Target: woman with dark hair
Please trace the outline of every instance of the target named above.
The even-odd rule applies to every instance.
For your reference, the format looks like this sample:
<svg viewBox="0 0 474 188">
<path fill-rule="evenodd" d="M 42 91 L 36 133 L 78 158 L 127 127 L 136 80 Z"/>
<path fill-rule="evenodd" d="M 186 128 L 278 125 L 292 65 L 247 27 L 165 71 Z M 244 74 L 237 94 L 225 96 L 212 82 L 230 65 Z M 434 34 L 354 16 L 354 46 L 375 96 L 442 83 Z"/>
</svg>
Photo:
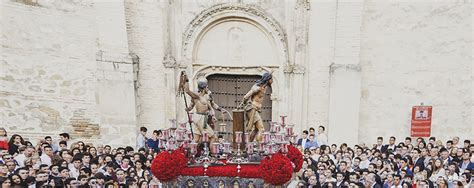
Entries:
<svg viewBox="0 0 474 188">
<path fill-rule="evenodd" d="M 412 184 L 411 184 L 408 182 L 403 182 L 402 184 L 402 188 L 412 188 L 413 187 Z"/>
<path fill-rule="evenodd" d="M 72 155 L 73 157 L 77 154 L 81 153 L 81 150 L 78 148 L 73 148 L 71 152 L 72 152 Z"/>
<path fill-rule="evenodd" d="M 405 157 L 407 160 L 407 164 L 410 169 L 413 169 L 414 163 L 412 157 L 409 155 L 405 156 Z"/>
<path fill-rule="evenodd" d="M 438 179 L 438 177 L 446 177 L 446 173 L 443 167 L 441 159 L 436 159 L 433 165 L 433 171 L 431 177 L 429 178 L 432 182 L 436 182 Z"/>
<path fill-rule="evenodd" d="M 80 153 L 86 152 L 87 151 L 87 147 L 84 142 L 80 141 L 78 143 L 77 141 L 78 147 L 78 148 L 80 151 Z"/>
<path fill-rule="evenodd" d="M 149 186 L 148 187 L 148 182 L 146 181 L 141 181 L 139 184 L 139 188 L 148 188 Z"/>
<path fill-rule="evenodd" d="M 88 150 L 88 152 L 91 154 L 92 158 L 90 159 L 96 159 L 98 157 L 97 150 L 96 148 L 92 146 L 93 147 L 89 147 Z"/>
<path fill-rule="evenodd" d="M 20 135 L 16 134 L 13 134 L 8 143 L 9 147 L 9 149 L 8 150 L 11 155 L 16 155 L 14 154 L 19 152 L 18 151 L 19 146 L 24 145 L 25 145 L 25 141 L 24 140 Z"/>
<path fill-rule="evenodd" d="M 419 149 L 426 148 L 426 143 L 424 142 L 420 142 L 419 144 L 418 142 L 418 147 Z"/>
<path fill-rule="evenodd" d="M 9 178 L 5 177 L 0 177 L 0 185 L 2 188 L 5 187 L 11 187 L 11 180 Z"/>
<path fill-rule="evenodd" d="M 428 143 L 427 145 L 427 149 L 430 150 L 435 147 L 434 146 L 432 143 Z"/>
<path fill-rule="evenodd" d="M 461 187 L 468 187 L 470 185 L 472 186 L 473 183 L 471 179 L 473 178 L 471 177 L 470 173 L 464 172 L 466 173 L 461 174 L 460 180 L 458 181 L 457 185 Z"/>
<path fill-rule="evenodd" d="M 145 169 L 145 164 L 141 161 L 136 161 L 135 163 L 135 167 L 137 175 L 139 178 L 144 177 L 144 171 L 145 173 L 144 167 Z"/>
<path fill-rule="evenodd" d="M 439 176 L 436 182 L 437 188 L 448 188 L 448 183 L 446 179 L 440 176 L 440 178 Z"/>
<path fill-rule="evenodd" d="M 11 183 L 11 187 L 26 186 L 26 185 L 23 180 L 20 176 L 21 175 L 15 174 L 13 174 L 9 176 L 10 181 Z"/>
<path fill-rule="evenodd" d="M 57 164 L 59 167 L 63 167 L 68 168 L 68 162 L 65 160 L 59 160 L 57 163 Z"/>
</svg>

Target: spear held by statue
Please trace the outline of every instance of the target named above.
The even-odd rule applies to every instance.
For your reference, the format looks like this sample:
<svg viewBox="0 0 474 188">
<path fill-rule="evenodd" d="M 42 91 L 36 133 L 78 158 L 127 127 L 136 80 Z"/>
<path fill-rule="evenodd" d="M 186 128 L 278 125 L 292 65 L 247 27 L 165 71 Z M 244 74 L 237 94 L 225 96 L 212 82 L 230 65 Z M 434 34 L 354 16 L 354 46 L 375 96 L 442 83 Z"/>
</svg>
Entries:
<svg viewBox="0 0 474 188">
<path fill-rule="evenodd" d="M 181 71 L 180 79 L 178 89 L 177 96 L 181 96 L 182 94 L 185 104 L 185 109 L 188 109 L 188 106 L 186 97 L 184 93 L 185 93 L 185 84 L 188 84 L 188 79 L 185 71 Z M 188 118 L 188 122 L 189 124 L 192 137 L 193 140 L 194 138 L 194 134 L 192 126 L 192 123 L 189 112 L 188 110 L 185 110 Z"/>
</svg>

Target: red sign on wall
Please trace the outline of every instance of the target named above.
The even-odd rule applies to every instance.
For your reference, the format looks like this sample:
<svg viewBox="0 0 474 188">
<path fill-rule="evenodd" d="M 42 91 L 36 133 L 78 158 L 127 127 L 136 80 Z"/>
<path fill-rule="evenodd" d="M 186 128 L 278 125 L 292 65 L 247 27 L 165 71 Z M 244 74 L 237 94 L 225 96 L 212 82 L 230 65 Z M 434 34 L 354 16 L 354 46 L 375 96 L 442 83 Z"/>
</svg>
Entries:
<svg viewBox="0 0 474 188">
<path fill-rule="evenodd" d="M 412 110 L 411 127 L 411 136 L 414 137 L 430 137 L 431 130 L 432 112 L 432 106 L 413 106 Z"/>
</svg>

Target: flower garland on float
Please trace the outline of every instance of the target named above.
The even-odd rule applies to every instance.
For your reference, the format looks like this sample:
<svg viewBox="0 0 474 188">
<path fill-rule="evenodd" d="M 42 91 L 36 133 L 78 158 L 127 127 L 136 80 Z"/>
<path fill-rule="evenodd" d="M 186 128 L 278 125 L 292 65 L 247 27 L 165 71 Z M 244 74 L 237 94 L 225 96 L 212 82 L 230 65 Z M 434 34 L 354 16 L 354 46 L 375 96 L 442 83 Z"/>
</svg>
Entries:
<svg viewBox="0 0 474 188">
<path fill-rule="evenodd" d="M 273 185 L 282 185 L 291 180 L 293 172 L 297 172 L 301 169 L 303 161 L 303 155 L 298 149 L 291 145 L 288 145 L 288 152 L 286 155 L 280 152 L 266 157 L 260 161 L 260 165 L 243 165 L 240 170 L 240 172 L 237 171 L 237 165 L 233 164 L 225 164 L 222 166 L 212 166 L 208 167 L 206 173 L 203 166 L 193 167 L 186 167 L 187 162 L 184 152 L 185 154 L 184 147 L 173 151 L 167 151 L 159 153 L 152 162 L 152 172 L 159 181 L 166 182 L 173 181 L 179 176 L 196 176 L 223 177 L 259 178 L 263 178 L 264 182 Z"/>
</svg>

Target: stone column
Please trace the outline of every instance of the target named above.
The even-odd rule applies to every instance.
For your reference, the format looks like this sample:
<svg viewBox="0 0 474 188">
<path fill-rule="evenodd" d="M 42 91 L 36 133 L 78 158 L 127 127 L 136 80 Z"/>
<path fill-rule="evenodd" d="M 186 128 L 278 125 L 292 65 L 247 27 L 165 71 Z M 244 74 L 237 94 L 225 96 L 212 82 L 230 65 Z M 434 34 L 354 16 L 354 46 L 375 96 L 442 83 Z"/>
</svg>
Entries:
<svg viewBox="0 0 474 188">
<path fill-rule="evenodd" d="M 288 84 L 289 92 L 284 95 L 289 95 L 288 100 L 288 114 L 281 114 L 284 115 L 288 115 L 288 123 L 295 124 L 295 131 L 299 132 L 307 127 L 307 117 L 305 112 L 307 108 L 305 94 L 306 96 L 306 80 L 305 69 L 307 64 L 308 40 L 308 34 L 310 1 L 300 0 L 296 2 L 292 12 L 291 34 L 289 36 L 289 45 L 291 61 L 284 71 L 287 76 L 289 85 Z"/>
<path fill-rule="evenodd" d="M 168 109 L 166 109 L 167 97 L 169 92 L 166 83 L 166 69 L 163 64 L 165 43 L 163 39 L 165 30 L 168 26 L 164 24 L 166 17 L 164 11 L 164 2 L 160 1 L 143 1 L 125 0 L 126 17 L 129 51 L 136 58 L 135 75 L 136 101 L 137 123 L 137 127 L 144 126 L 151 130 L 163 128 L 167 124 L 166 115 Z"/>
<path fill-rule="evenodd" d="M 334 62 L 330 67 L 330 72 L 329 121 L 328 132 L 329 142 L 339 144 L 344 142 L 349 143 L 358 143 L 359 139 L 358 137 L 359 129 L 360 100 L 361 92 L 360 50 L 360 31 L 361 25 L 362 1 L 352 1 L 348 2 L 337 2 L 335 25 Z"/>
</svg>

